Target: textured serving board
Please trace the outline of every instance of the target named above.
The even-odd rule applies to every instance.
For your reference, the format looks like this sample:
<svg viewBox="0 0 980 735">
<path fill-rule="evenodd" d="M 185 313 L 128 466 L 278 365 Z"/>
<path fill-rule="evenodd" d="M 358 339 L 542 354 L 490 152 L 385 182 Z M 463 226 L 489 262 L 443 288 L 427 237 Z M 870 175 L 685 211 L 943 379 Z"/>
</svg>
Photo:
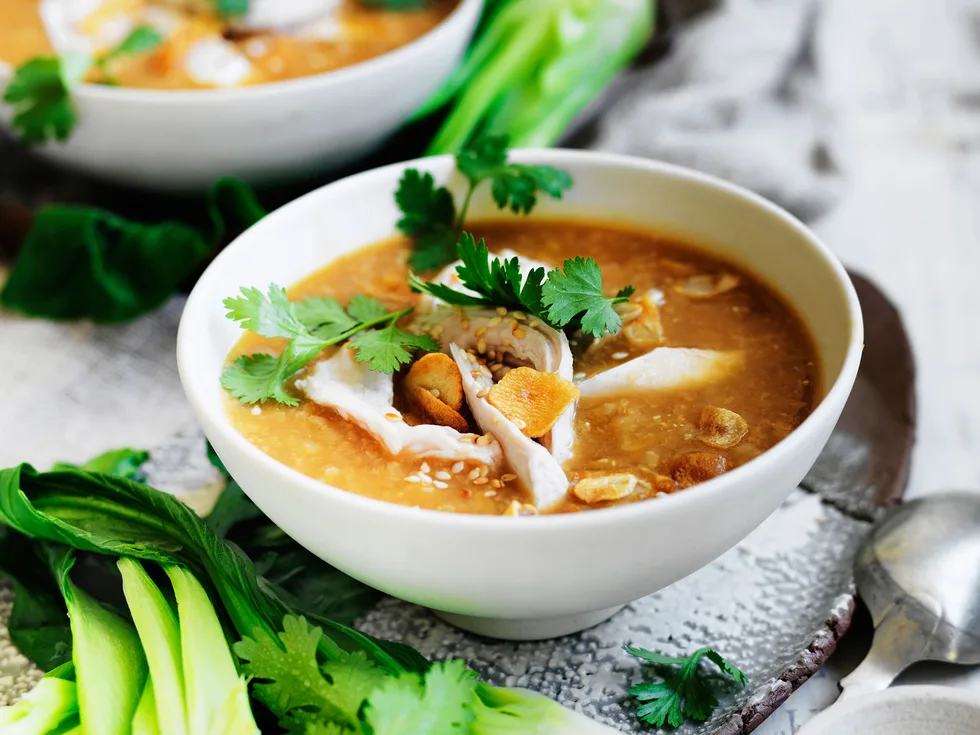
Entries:
<svg viewBox="0 0 980 735">
<path fill-rule="evenodd" d="M 626 732 L 648 732 L 636 720 L 627 689 L 643 675 L 638 661 L 621 651 L 625 642 L 676 655 L 710 643 L 750 675 L 747 688 L 728 691 L 710 722 L 679 729 L 685 735 L 749 733 L 827 660 L 850 623 L 855 604 L 850 562 L 878 507 L 899 501 L 905 486 L 914 424 L 913 364 L 906 336 L 896 312 L 876 288 L 855 275 L 868 332 L 865 357 L 854 392 L 841 421 L 812 472 L 775 514 L 733 550 L 688 578 L 632 604 L 605 623 L 579 634 L 542 642 L 514 643 L 488 640 L 453 629 L 422 608 L 387 598 L 361 619 L 359 627 L 370 634 L 409 643 L 430 658 L 464 657 L 486 680 L 496 684 L 529 687 Z M 216 475 L 207 462 L 200 433 L 190 430 L 155 451 L 147 472 L 153 485 L 181 495 L 194 507 L 206 506 L 216 491 Z M 173 349 L 171 310 L 179 314 L 179 300 L 143 326 L 138 340 L 130 340 L 128 357 L 144 365 Z M 0 703 L 14 700 L 35 682 L 38 675 L 17 652 L 0 627 Z M 117 379 L 123 369 L 109 360 L 88 376 L 92 385 Z M 101 342 L 94 348 L 119 359 L 119 342 Z M 9 590 L 0 591 L 0 619 L 9 615 Z M 79 326 L 57 326 L 69 332 Z M 152 374 L 159 383 L 163 372 Z"/>
</svg>

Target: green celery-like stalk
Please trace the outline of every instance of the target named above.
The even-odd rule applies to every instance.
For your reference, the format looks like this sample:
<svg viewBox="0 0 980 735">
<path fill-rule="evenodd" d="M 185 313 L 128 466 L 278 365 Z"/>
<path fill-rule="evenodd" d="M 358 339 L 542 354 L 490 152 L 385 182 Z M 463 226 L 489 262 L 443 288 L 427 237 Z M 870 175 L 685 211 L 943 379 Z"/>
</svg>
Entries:
<svg viewBox="0 0 980 735">
<path fill-rule="evenodd" d="M 56 565 L 58 580 L 67 606 L 73 639 L 72 658 L 76 673 L 79 714 L 87 732 L 102 735 L 130 735 L 132 719 L 141 695 L 147 672 L 146 660 L 136 630 L 126 621 L 106 609 L 97 601 L 72 583 L 69 574 L 74 562 L 73 553 L 67 552 Z"/>
<path fill-rule="evenodd" d="M 221 625 L 207 592 L 190 572 L 178 566 L 164 567 L 173 585 L 178 609 L 189 735 L 258 735 L 258 728 L 252 715 L 248 697 L 246 681 L 239 675 Z"/>
<path fill-rule="evenodd" d="M 145 687 L 133 719 L 132 728 L 132 735 L 163 735 L 159 723 L 159 718 L 151 675 L 147 680 Z"/>
<path fill-rule="evenodd" d="M 170 735 L 186 735 L 187 722 L 182 665 L 181 638 L 176 614 L 160 590 L 139 562 L 129 558 L 120 558 L 117 563 L 122 576 L 124 594 L 147 660 L 152 686 L 146 685 L 140 708 L 153 706 L 157 711 L 159 730 Z M 155 707 L 157 698 L 161 706 Z M 147 695 L 152 699 L 145 703 Z"/>
<path fill-rule="evenodd" d="M 655 4 L 649 0 L 542 0 L 534 3 L 504 0 L 487 20 L 459 69 L 418 114 L 427 114 L 451 102 L 450 112 L 429 148 L 428 154 L 455 153 L 479 131 L 508 135 L 513 146 L 546 146 L 554 144 L 575 116 L 632 60 L 653 33 Z"/>
</svg>

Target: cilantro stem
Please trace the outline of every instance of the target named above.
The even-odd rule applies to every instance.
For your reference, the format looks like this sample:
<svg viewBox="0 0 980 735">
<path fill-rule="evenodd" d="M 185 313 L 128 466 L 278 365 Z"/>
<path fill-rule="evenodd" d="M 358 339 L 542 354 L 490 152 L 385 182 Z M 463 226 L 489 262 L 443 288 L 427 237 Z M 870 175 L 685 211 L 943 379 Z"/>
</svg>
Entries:
<svg viewBox="0 0 980 735">
<path fill-rule="evenodd" d="M 330 346 L 337 344 L 346 340 L 358 333 L 372 327 L 387 323 L 395 322 L 414 311 L 414 307 L 409 307 L 396 312 L 392 312 L 368 321 L 358 324 L 346 331 L 341 333 L 337 336 L 324 341 L 324 346 Z"/>
<path fill-rule="evenodd" d="M 469 208 L 472 197 L 479 183 L 480 182 L 475 183 L 471 181 L 458 215 L 454 229 L 455 229 L 457 236 L 462 232 L 464 221 Z"/>
</svg>

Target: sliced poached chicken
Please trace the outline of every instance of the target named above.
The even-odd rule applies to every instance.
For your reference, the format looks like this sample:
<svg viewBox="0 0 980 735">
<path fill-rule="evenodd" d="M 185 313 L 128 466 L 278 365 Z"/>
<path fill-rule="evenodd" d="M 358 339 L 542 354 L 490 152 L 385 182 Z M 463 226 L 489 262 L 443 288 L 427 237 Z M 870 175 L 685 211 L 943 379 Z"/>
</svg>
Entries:
<svg viewBox="0 0 980 735">
<path fill-rule="evenodd" d="M 523 434 L 520 429 L 488 401 L 486 396 L 493 384 L 493 379 L 489 370 L 476 359 L 457 344 L 450 344 L 449 348 L 462 374 L 463 388 L 470 409 L 475 420 L 486 433 L 494 436 L 501 446 L 513 471 L 532 495 L 536 509 L 547 510 L 565 497 L 569 483 L 564 471 L 558 461 L 546 447 Z"/>
<path fill-rule="evenodd" d="M 583 398 L 593 398 L 619 394 L 629 391 L 661 390 L 682 387 L 690 387 L 717 380 L 741 365 L 743 360 L 742 353 L 737 351 L 721 351 L 690 348 L 658 347 L 642 355 L 577 384 Z"/>
<path fill-rule="evenodd" d="M 472 461 L 492 467 L 500 463 L 502 456 L 500 444 L 496 441 L 483 445 L 463 440 L 465 435 L 449 427 L 428 424 L 412 426 L 405 423 L 402 415 L 393 405 L 394 391 L 393 376 L 369 370 L 367 363 L 356 362 L 353 350 L 340 349 L 335 355 L 316 364 L 310 375 L 296 382 L 296 386 L 315 402 L 334 409 L 344 418 L 357 424 L 373 436 L 393 454 L 406 452 L 419 457 L 429 457 L 457 461 Z"/>
</svg>

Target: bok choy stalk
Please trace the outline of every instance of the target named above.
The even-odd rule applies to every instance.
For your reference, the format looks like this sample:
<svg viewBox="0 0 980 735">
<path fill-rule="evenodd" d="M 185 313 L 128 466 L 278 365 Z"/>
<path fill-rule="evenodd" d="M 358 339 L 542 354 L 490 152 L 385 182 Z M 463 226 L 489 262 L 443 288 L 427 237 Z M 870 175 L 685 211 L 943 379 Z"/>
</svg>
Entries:
<svg viewBox="0 0 980 735">
<path fill-rule="evenodd" d="M 426 153 L 430 154 L 455 153 L 478 133 L 507 134 L 513 147 L 546 147 L 554 144 L 576 115 L 637 55 L 650 38 L 654 27 L 654 0 L 491 0 L 477 35 L 459 68 L 415 116 L 422 117 L 448 105 L 449 113 Z"/>
<path fill-rule="evenodd" d="M 0 708 L 0 728 L 5 735 L 44 735 L 49 732 L 71 727 L 73 721 L 77 722 L 78 704 L 76 684 L 74 680 L 75 672 L 73 665 L 69 662 L 53 670 L 44 676 L 32 690 L 23 696 L 17 704 Z"/>
<path fill-rule="evenodd" d="M 73 553 L 69 551 L 53 562 L 67 607 L 72 631 L 72 659 L 76 673 L 79 717 L 85 724 L 85 732 L 102 735 L 130 735 L 131 723 L 146 681 L 147 665 L 138 636 L 132 625 L 107 609 L 72 583 L 69 574 L 74 563 Z"/>
<path fill-rule="evenodd" d="M 159 725 L 152 676 L 148 679 L 133 719 L 132 730 L 132 735 L 163 735 Z"/>
</svg>

